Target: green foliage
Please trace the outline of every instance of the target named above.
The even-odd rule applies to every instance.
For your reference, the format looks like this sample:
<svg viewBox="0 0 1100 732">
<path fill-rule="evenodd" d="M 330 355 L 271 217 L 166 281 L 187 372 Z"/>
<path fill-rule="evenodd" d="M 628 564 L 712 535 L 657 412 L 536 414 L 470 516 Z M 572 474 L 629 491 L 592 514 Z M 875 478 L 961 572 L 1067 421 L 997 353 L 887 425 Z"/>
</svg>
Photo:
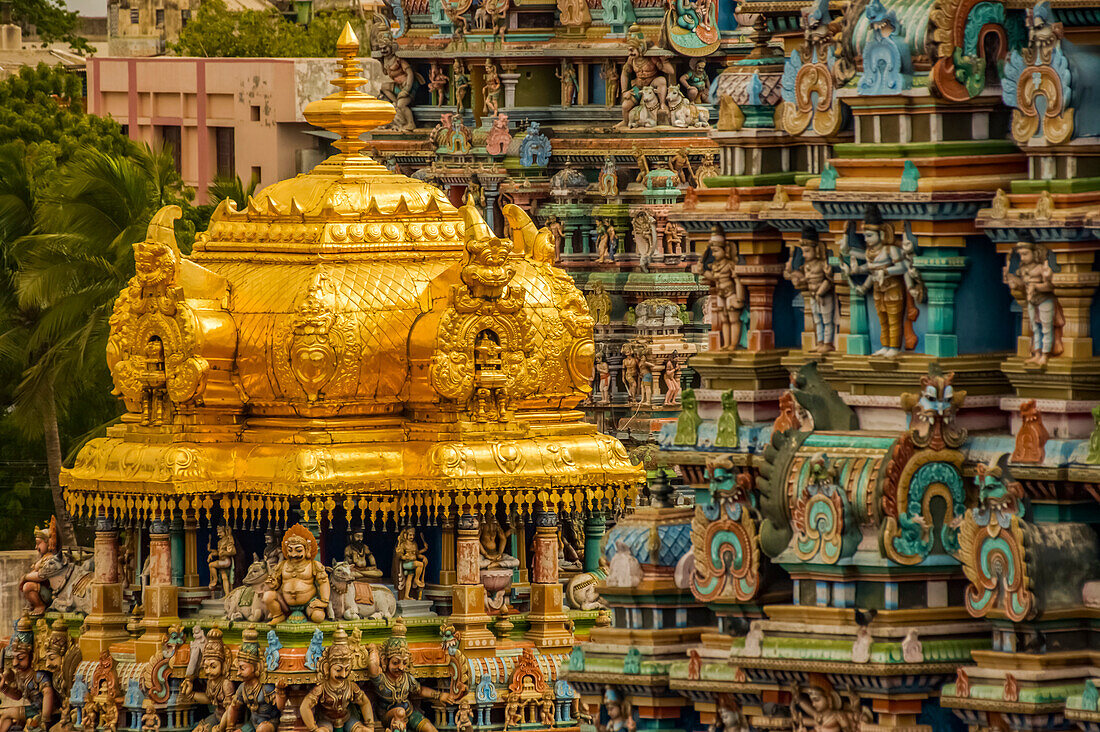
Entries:
<svg viewBox="0 0 1100 732">
<path fill-rule="evenodd" d="M 89 53 L 93 50 L 84 38 L 78 35 L 79 18 L 77 12 L 69 10 L 64 0 L 12 0 L 12 17 L 15 22 L 25 27 L 33 25 L 43 46 L 59 41 L 69 43 L 72 49 Z"/>
<path fill-rule="evenodd" d="M 223 0 L 204 0 L 197 13 L 181 32 L 178 43 L 173 45 L 174 53 L 183 56 L 216 57 L 274 57 L 283 58 L 306 57 L 333 57 L 337 55 L 335 43 L 345 23 L 350 22 L 361 38 L 365 38 L 362 21 L 352 11 L 340 10 L 329 13 L 315 13 L 309 25 L 301 25 L 287 20 L 276 11 L 250 11 L 229 12 Z"/>
</svg>

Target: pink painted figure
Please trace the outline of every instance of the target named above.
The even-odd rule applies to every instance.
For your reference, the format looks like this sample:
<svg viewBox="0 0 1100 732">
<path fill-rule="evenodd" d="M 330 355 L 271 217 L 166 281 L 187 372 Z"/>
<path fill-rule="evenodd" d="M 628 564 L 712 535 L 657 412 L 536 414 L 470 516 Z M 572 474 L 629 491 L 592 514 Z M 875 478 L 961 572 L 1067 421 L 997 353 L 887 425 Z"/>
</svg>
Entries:
<svg viewBox="0 0 1100 732">
<path fill-rule="evenodd" d="M 680 379 L 680 368 L 677 352 L 674 352 L 665 360 L 663 378 L 666 389 L 664 404 L 669 407 L 679 402 L 681 390 Z"/>
</svg>

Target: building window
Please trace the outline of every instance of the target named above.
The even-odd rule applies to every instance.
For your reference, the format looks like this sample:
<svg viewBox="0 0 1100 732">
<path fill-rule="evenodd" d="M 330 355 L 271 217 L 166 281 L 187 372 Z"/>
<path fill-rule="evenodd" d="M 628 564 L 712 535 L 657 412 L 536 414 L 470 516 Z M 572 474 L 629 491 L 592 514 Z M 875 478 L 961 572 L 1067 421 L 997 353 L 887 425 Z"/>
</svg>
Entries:
<svg viewBox="0 0 1100 732">
<path fill-rule="evenodd" d="M 188 7 L 188 9 L 181 9 L 181 27 L 187 25 L 191 18 L 191 11 Z"/>
<path fill-rule="evenodd" d="M 130 13 L 130 20 L 131 24 L 135 24 L 135 25 L 139 23 L 139 10 L 135 7 L 136 8 L 131 8 Z"/>
<path fill-rule="evenodd" d="M 251 120 L 255 122 L 260 121 L 260 116 L 261 110 L 259 106 L 253 105 L 251 108 Z"/>
<path fill-rule="evenodd" d="M 255 182 L 258 186 L 262 178 L 261 166 L 251 166 L 251 178 L 250 182 Z"/>
<path fill-rule="evenodd" d="M 165 18 L 165 13 L 164 9 L 156 9 L 155 14 L 155 22 L 158 27 L 163 27 Z"/>
<path fill-rule="evenodd" d="M 232 178 L 235 173 L 235 147 L 234 128 L 228 127 L 215 127 L 215 138 L 216 176 L 224 178 Z"/>
<path fill-rule="evenodd" d="M 165 148 L 170 149 L 174 162 L 175 167 L 177 172 L 182 172 L 181 135 L 181 128 L 178 126 L 160 126 L 160 133 L 161 141 Z"/>
</svg>

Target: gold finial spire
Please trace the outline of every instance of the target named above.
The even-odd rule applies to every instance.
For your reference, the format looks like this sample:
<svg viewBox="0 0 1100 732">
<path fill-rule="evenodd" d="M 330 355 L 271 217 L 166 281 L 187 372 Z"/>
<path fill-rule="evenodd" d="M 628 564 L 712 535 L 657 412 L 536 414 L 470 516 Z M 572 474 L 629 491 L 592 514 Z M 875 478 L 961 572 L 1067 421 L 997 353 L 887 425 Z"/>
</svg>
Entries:
<svg viewBox="0 0 1100 732">
<path fill-rule="evenodd" d="M 309 104 L 304 111 L 304 116 L 309 123 L 340 135 L 334 146 L 347 155 L 357 155 L 367 144 L 359 139 L 362 134 L 392 121 L 395 115 L 394 105 L 359 90 L 368 81 L 362 75 L 357 59 L 359 48 L 359 41 L 350 24 L 346 24 L 337 42 L 339 74 L 331 83 L 340 90 Z"/>
</svg>

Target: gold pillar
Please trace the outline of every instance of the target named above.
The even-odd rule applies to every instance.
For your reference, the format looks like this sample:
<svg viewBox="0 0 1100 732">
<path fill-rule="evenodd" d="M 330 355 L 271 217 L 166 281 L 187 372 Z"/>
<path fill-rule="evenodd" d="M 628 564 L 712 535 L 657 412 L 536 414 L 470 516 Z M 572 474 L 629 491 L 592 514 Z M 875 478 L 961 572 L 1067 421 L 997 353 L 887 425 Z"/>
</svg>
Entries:
<svg viewBox="0 0 1100 732">
<path fill-rule="evenodd" d="M 118 575 L 118 531 L 113 520 L 102 514 L 96 518 L 95 542 L 94 546 L 95 572 L 89 590 L 91 594 L 91 610 L 85 619 L 84 630 L 78 639 L 83 659 L 96 659 L 113 644 L 129 639 L 126 627 L 128 618 L 123 609 L 123 591 Z"/>
<path fill-rule="evenodd" d="M 454 585 L 456 581 L 455 562 L 456 537 L 455 532 L 455 519 L 449 515 L 442 520 L 441 535 L 441 559 L 439 583 L 444 586 Z"/>
<path fill-rule="evenodd" d="M 569 647 L 574 644 L 574 636 L 568 628 L 569 619 L 564 612 L 562 586 L 559 581 L 558 554 L 558 515 L 554 512 L 541 510 L 536 513 L 536 526 L 534 546 L 534 562 L 531 587 L 531 609 L 528 618 L 531 625 L 526 637 L 541 649 Z"/>
<path fill-rule="evenodd" d="M 160 649 L 162 636 L 167 628 L 179 622 L 178 601 L 178 589 L 172 584 L 169 521 L 164 518 L 156 518 L 151 522 L 149 546 L 149 584 L 143 589 L 143 605 L 145 612 L 142 622 L 144 633 L 135 643 L 135 656 L 138 663 L 150 660 Z"/>
<path fill-rule="evenodd" d="M 481 584 L 479 567 L 480 547 L 477 515 L 473 513 L 463 513 L 458 517 L 455 550 L 455 579 L 452 589 L 452 612 L 450 620 L 461 633 L 461 648 L 468 656 L 475 657 L 493 655 L 496 642 L 495 636 L 488 629 L 489 617 L 485 609 L 486 600 L 485 587 Z"/>
<path fill-rule="evenodd" d="M 184 516 L 184 588 L 198 588 L 200 585 L 198 569 L 198 544 L 197 539 L 198 521 L 194 510 L 188 508 Z"/>
</svg>

